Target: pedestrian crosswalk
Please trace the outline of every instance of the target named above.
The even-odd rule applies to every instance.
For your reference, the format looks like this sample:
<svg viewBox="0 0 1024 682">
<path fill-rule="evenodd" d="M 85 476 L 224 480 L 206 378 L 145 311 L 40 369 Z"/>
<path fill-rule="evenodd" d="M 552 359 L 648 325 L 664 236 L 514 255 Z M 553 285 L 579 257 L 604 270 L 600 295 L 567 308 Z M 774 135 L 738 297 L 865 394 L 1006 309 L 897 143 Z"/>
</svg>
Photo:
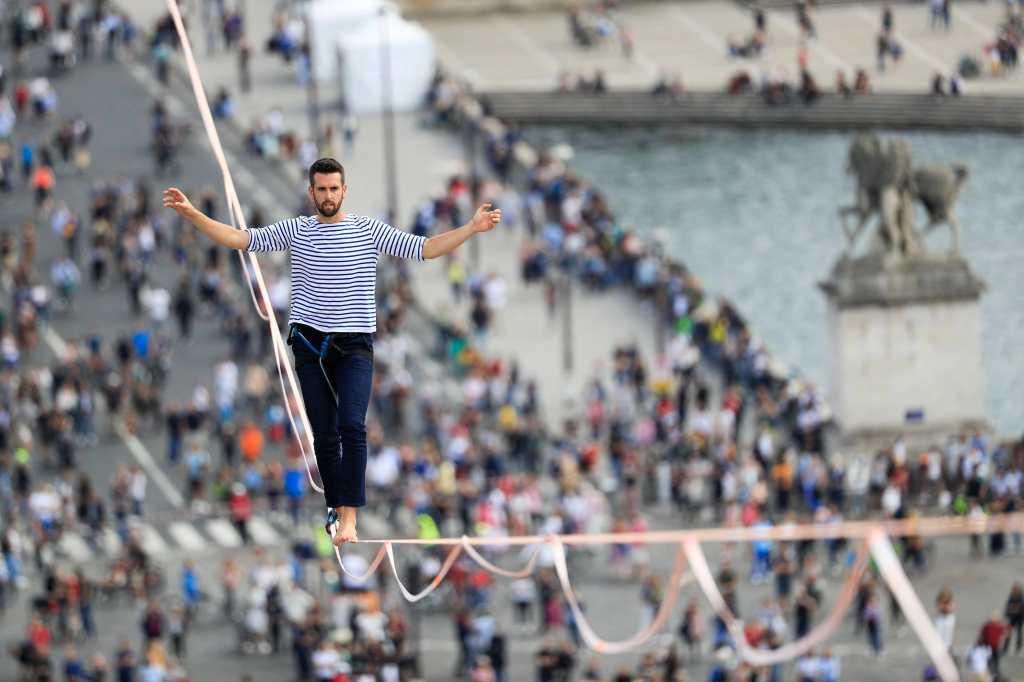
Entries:
<svg viewBox="0 0 1024 682">
<path fill-rule="evenodd" d="M 76 565 L 112 559 L 121 555 L 128 536 L 135 537 L 146 554 L 157 560 L 169 560 L 208 553 L 242 551 L 252 547 L 287 547 L 299 539 L 310 540 L 322 527 L 317 521 L 294 526 L 284 514 L 269 513 L 251 517 L 245 525 L 245 539 L 236 524 L 228 518 L 201 516 L 197 518 L 159 521 L 144 517 L 130 517 L 120 533 L 115 527 L 105 527 L 98 533 L 92 533 L 84 527 L 65 529 L 51 546 L 61 559 Z M 392 524 L 374 513 L 365 513 L 360 516 L 360 527 L 367 537 L 387 537 L 393 534 Z M 33 537 L 21 530 L 9 529 L 19 547 L 33 548 Z"/>
<path fill-rule="evenodd" d="M 241 536 L 230 522 L 224 519 L 214 519 L 206 522 L 206 529 L 216 542 L 222 546 L 230 548 L 240 547 L 243 543 Z"/>
<path fill-rule="evenodd" d="M 145 523 L 138 523 L 135 527 L 136 532 L 138 532 L 140 543 L 144 551 L 148 554 L 158 556 L 162 556 L 168 552 L 168 546 L 163 537 L 153 526 Z"/>
<path fill-rule="evenodd" d="M 219 551 L 243 549 L 247 546 L 273 547 L 286 545 L 299 534 L 308 535 L 308 530 L 304 528 L 298 531 L 285 520 L 273 520 L 262 517 L 253 517 L 246 525 L 247 542 L 242 536 L 234 523 L 226 518 L 212 518 L 172 521 L 165 524 L 133 518 L 127 523 L 127 532 L 135 536 L 145 552 L 157 560 Z M 125 540 L 115 529 L 107 527 L 96 535 L 79 528 L 63 531 L 54 546 L 58 555 L 72 564 L 82 564 L 92 561 L 114 558 L 121 554 Z M 31 538 L 22 533 L 17 541 L 31 547 Z"/>
<path fill-rule="evenodd" d="M 191 524 L 183 522 L 174 522 L 167 527 L 170 534 L 184 549 L 191 550 L 197 550 L 201 549 L 205 546 L 206 542 L 200 534 Z"/>
<path fill-rule="evenodd" d="M 253 540 L 256 544 L 273 546 L 282 542 L 282 538 L 270 523 L 259 517 L 255 517 L 250 520 L 248 530 Z"/>
</svg>

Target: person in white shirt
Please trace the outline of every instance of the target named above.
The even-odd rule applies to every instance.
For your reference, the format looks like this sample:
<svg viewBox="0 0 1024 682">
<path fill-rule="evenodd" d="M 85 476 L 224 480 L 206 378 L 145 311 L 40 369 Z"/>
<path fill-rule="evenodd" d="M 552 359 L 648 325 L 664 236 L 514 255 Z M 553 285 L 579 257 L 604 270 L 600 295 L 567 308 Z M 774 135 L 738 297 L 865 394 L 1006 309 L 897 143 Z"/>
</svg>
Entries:
<svg viewBox="0 0 1024 682">
<path fill-rule="evenodd" d="M 312 660 L 315 675 L 317 680 L 332 680 L 338 672 L 341 665 L 341 658 L 333 643 L 333 642 L 326 640 L 321 643 L 319 648 L 313 653 Z"/>
<path fill-rule="evenodd" d="M 968 682 L 989 682 L 991 678 L 989 670 L 989 663 L 992 653 L 990 648 L 980 640 L 968 650 L 966 657 L 966 667 L 969 675 Z"/>
<path fill-rule="evenodd" d="M 806 655 L 796 660 L 794 670 L 798 682 L 816 682 L 819 673 L 821 668 L 819 658 L 812 653 L 814 652 L 808 652 Z"/>
<path fill-rule="evenodd" d="M 143 512 L 143 505 L 146 495 L 147 477 L 138 466 L 134 466 L 131 470 L 130 493 L 132 508 L 132 513 L 137 516 L 142 516 Z"/>
<path fill-rule="evenodd" d="M 363 639 L 369 642 L 376 643 L 383 642 L 386 636 L 386 629 L 388 622 L 388 617 L 377 606 L 359 613 L 356 617 L 356 624 Z"/>
<path fill-rule="evenodd" d="M 171 298 L 170 293 L 165 289 L 161 287 L 157 287 L 148 290 L 143 300 L 155 329 L 158 331 L 162 331 L 169 317 Z"/>
<path fill-rule="evenodd" d="M 512 593 L 512 599 L 516 613 L 516 623 L 521 626 L 526 626 L 529 620 L 530 614 L 530 607 L 536 597 L 536 586 L 533 579 L 529 577 L 525 577 L 514 580 L 511 585 Z"/>
<path fill-rule="evenodd" d="M 841 673 L 840 657 L 829 650 L 825 650 L 819 660 L 819 671 L 821 682 L 839 682 Z"/>
<path fill-rule="evenodd" d="M 936 630 L 946 647 L 947 651 L 952 652 L 955 636 L 955 629 L 956 617 L 954 611 L 954 601 L 952 591 L 948 588 L 943 588 L 939 593 L 936 599 L 936 604 L 938 612 L 935 618 L 934 622 Z"/>
</svg>

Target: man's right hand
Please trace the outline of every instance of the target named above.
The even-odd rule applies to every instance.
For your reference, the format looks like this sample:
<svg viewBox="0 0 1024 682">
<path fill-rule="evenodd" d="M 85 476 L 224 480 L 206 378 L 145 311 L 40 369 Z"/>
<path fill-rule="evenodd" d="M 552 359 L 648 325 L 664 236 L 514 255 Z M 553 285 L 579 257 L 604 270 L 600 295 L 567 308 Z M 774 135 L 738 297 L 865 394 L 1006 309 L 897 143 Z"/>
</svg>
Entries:
<svg viewBox="0 0 1024 682">
<path fill-rule="evenodd" d="M 198 230 L 218 244 L 228 248 L 240 250 L 247 249 L 249 244 L 250 234 L 247 230 L 236 230 L 233 226 L 218 222 L 205 215 L 194 207 L 184 193 L 178 189 L 173 187 L 165 190 L 163 194 L 163 206 L 174 210 L 187 221 L 194 225 Z"/>
<path fill-rule="evenodd" d="M 187 212 L 194 208 L 185 194 L 177 188 L 172 187 L 167 189 L 163 192 L 163 206 L 174 210 L 183 217 L 187 217 Z"/>
</svg>

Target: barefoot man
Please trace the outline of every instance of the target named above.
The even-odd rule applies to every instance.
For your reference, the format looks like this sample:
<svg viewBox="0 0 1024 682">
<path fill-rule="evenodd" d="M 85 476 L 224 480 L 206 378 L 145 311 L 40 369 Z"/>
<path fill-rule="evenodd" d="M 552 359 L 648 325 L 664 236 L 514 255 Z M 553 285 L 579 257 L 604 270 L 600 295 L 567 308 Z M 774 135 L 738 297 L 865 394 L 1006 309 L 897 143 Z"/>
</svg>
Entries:
<svg viewBox="0 0 1024 682">
<path fill-rule="evenodd" d="M 326 527 L 335 545 L 357 541 L 356 522 L 357 508 L 365 505 L 365 471 L 367 460 L 365 420 L 371 392 L 373 365 L 373 335 L 376 330 L 375 286 L 377 261 L 381 254 L 424 261 L 449 254 L 474 234 L 489 231 L 501 221 L 501 212 L 483 203 L 468 224 L 430 238 L 417 237 L 371 218 L 346 213 L 341 210 L 347 193 L 344 169 L 335 159 L 323 158 L 309 168 L 309 196 L 316 208 L 316 215 L 296 217 L 256 229 L 240 230 L 213 220 L 195 208 L 182 191 L 171 187 L 162 194 L 164 207 L 171 208 L 216 243 L 229 248 L 254 252 L 290 251 L 291 287 L 288 343 L 292 346 L 296 371 L 312 431 L 314 448 L 328 508 Z"/>
</svg>

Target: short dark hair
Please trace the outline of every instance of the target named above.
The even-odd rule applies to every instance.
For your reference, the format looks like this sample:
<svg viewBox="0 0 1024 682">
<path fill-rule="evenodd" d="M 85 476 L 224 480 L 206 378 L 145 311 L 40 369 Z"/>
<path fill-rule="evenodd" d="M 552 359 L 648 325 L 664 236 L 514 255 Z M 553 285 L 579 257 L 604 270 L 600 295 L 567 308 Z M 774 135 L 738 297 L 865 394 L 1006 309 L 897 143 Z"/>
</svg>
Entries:
<svg viewBox="0 0 1024 682">
<path fill-rule="evenodd" d="M 341 176 L 341 184 L 345 185 L 345 172 L 343 166 L 336 160 L 332 158 L 321 158 L 314 162 L 309 169 L 309 183 L 310 187 L 314 187 L 314 178 L 315 174 L 328 174 L 339 173 Z"/>
</svg>

